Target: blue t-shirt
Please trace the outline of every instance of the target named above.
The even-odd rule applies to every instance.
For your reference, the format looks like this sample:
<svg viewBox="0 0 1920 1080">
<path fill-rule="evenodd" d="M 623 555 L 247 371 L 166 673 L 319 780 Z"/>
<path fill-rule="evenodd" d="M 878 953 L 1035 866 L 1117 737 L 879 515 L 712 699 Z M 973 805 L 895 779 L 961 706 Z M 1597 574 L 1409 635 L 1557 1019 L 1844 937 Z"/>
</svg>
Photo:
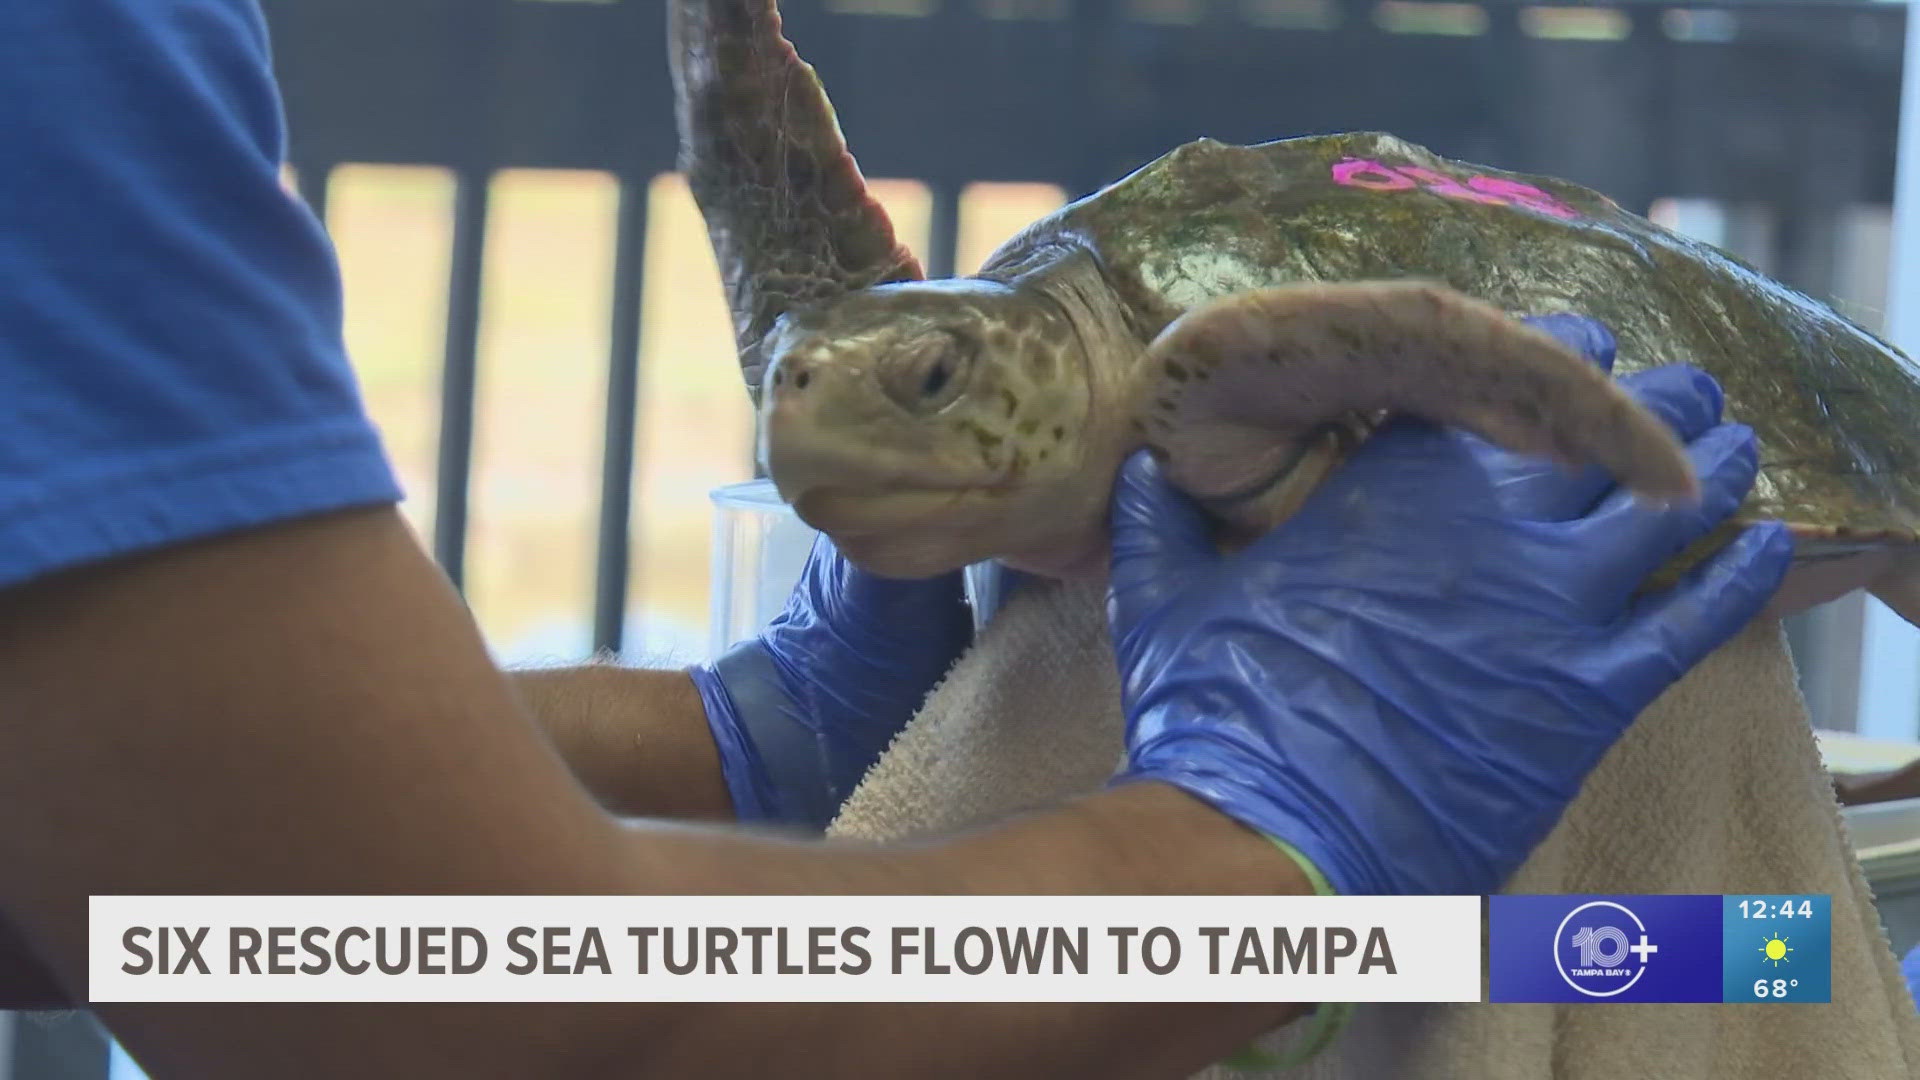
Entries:
<svg viewBox="0 0 1920 1080">
<path fill-rule="evenodd" d="M 0 587 L 76 564 L 311 513 L 398 500 L 397 485 L 345 358 L 338 271 L 327 238 L 307 208 L 279 185 L 285 131 L 262 16 L 253 0 L 7 0 L 0 4 Z"/>
</svg>

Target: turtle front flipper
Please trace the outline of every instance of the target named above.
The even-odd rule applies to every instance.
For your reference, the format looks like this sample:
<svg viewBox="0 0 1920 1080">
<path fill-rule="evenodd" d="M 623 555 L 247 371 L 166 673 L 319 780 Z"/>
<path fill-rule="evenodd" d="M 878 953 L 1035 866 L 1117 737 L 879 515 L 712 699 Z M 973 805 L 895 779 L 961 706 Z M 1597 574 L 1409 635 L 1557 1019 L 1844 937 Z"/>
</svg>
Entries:
<svg viewBox="0 0 1920 1080">
<path fill-rule="evenodd" d="M 896 239 L 890 220 L 869 191 L 848 149 L 820 80 L 784 37 L 776 0 L 669 0 L 669 40 L 680 137 L 680 165 L 707 225 L 729 300 L 744 377 L 756 403 L 767 363 L 762 344 L 781 314 L 883 282 L 918 279 L 924 275 L 915 257 Z"/>
<path fill-rule="evenodd" d="M 1149 395 L 1143 416 L 1147 441 L 1166 456 L 1169 479 L 1242 531 L 1262 532 L 1289 516 L 1323 476 L 1388 413 L 1405 414 L 1470 430 L 1509 450 L 1548 457 L 1572 466 L 1600 465 L 1624 486 L 1653 501 L 1692 498 L 1698 486 L 1684 449 L 1671 430 L 1590 362 L 1548 334 L 1444 286 L 1413 281 L 1288 286 L 1236 294 L 1189 311 L 1160 334 L 1146 356 Z"/>
</svg>

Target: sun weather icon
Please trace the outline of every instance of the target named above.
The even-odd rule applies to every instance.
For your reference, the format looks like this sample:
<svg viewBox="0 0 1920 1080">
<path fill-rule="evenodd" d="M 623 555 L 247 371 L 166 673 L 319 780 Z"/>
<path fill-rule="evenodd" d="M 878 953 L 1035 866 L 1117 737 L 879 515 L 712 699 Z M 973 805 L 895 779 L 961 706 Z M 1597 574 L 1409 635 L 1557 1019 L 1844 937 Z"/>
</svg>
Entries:
<svg viewBox="0 0 1920 1080">
<path fill-rule="evenodd" d="M 1788 939 L 1780 936 L 1777 932 L 1765 940 L 1760 950 L 1767 961 L 1771 961 L 1775 969 L 1789 960 L 1788 954 L 1794 951 L 1787 943 Z"/>
</svg>

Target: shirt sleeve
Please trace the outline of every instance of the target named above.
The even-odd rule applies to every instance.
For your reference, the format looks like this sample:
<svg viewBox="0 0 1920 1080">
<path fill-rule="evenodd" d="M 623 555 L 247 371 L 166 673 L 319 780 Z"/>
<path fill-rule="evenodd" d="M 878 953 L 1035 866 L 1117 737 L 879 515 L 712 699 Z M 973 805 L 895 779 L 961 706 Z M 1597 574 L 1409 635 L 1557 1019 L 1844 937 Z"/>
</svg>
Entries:
<svg viewBox="0 0 1920 1080">
<path fill-rule="evenodd" d="M 363 405 L 342 344 L 339 276 L 329 241 L 309 211 L 279 184 L 285 130 L 262 16 L 253 0 L 8 0 L 0 5 L 0 587 L 79 564 L 288 518 L 400 498 L 395 478 Z"/>
</svg>

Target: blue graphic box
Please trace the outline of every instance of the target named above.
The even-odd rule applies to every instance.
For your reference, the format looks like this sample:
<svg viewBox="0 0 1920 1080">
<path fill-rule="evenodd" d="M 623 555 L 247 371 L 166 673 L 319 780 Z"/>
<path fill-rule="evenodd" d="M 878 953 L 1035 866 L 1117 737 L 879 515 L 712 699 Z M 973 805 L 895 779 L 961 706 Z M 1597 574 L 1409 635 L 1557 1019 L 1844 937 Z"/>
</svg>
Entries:
<svg viewBox="0 0 1920 1080">
<path fill-rule="evenodd" d="M 1654 1002 L 1663 1003 L 1774 1002 L 1825 1002 L 1830 994 L 1830 903 L 1819 896 L 1625 895 L 1580 895 L 1572 896 L 1491 896 L 1488 933 L 1490 1001 L 1552 1003 Z"/>
<path fill-rule="evenodd" d="M 1724 896 L 1723 901 L 1723 1000 L 1729 1002 L 1827 1003 L 1831 1000 L 1830 897 L 1819 895 Z"/>
</svg>

